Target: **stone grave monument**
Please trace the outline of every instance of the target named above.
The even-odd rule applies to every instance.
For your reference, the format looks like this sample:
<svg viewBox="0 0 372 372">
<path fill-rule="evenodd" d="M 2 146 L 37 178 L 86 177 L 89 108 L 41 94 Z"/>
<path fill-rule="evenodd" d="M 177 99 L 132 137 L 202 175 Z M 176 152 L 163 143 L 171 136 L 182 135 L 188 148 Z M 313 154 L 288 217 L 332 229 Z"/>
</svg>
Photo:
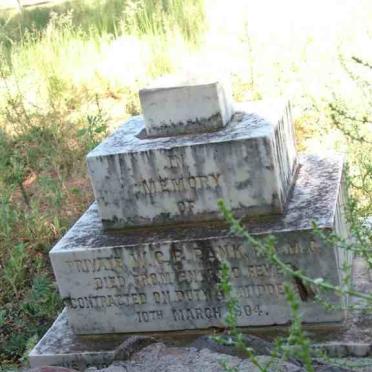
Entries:
<svg viewBox="0 0 372 372">
<path fill-rule="evenodd" d="M 256 102 L 233 104 L 231 96 L 217 80 L 179 85 L 163 85 L 139 91 L 143 115 L 131 119 L 87 155 L 87 163 L 96 200 L 84 214 L 50 252 L 51 261 L 65 309 L 47 333 L 30 354 L 31 366 L 47 364 L 68 366 L 107 365 L 113 360 L 115 348 L 127 334 L 150 334 L 173 331 L 178 334 L 224 327 L 225 299 L 218 287 L 220 262 L 227 261 L 231 268 L 231 281 L 239 303 L 237 324 L 241 327 L 283 325 L 290 323 L 290 310 L 284 296 L 282 275 L 250 246 L 231 234 L 217 207 L 217 200 L 222 199 L 252 234 L 258 238 L 274 234 L 278 254 L 288 263 L 312 277 L 323 278 L 335 284 L 342 281 L 342 265 L 351 259 L 335 247 L 330 247 L 312 234 L 312 221 L 325 231 L 333 231 L 345 237 L 347 233 L 343 212 L 344 195 L 342 183 L 343 163 L 338 156 L 297 155 L 290 106 L 287 101 Z M 305 323 L 325 323 L 340 322 L 345 318 L 342 310 L 327 311 L 314 300 L 314 293 L 302 283 L 298 284 L 301 297 L 301 312 Z M 345 299 L 329 294 L 328 301 L 337 306 Z"/>
</svg>

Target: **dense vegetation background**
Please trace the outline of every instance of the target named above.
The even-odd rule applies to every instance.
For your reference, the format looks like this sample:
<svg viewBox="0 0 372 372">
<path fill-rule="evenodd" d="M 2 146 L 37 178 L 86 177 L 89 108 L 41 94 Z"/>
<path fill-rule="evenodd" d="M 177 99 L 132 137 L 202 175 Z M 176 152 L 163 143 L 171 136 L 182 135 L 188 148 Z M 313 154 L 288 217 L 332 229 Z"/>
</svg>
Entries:
<svg viewBox="0 0 372 372">
<path fill-rule="evenodd" d="M 349 160 L 352 186 L 359 218 L 371 215 L 371 120 L 372 3 L 367 0 L 290 1 L 216 0 L 82 0 L 25 8 L 21 14 L 14 10 L 0 10 L 0 360 L 4 366 L 19 362 L 45 331 L 61 307 L 48 258 L 48 250 L 85 209 L 93 198 L 87 177 L 84 158 L 87 152 L 122 121 L 140 112 L 137 90 L 157 76 L 187 69 L 201 72 L 210 70 L 231 75 L 235 100 L 257 99 L 284 96 L 292 100 L 299 150 L 323 154 L 331 150 L 343 151 Z"/>
</svg>

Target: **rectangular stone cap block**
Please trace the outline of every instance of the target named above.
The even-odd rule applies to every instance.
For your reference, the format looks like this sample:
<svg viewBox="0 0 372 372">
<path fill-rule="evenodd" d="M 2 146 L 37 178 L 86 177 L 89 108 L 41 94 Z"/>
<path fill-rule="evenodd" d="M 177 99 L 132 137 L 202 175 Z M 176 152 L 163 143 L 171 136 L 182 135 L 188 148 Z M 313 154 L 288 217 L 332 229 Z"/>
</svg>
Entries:
<svg viewBox="0 0 372 372">
<path fill-rule="evenodd" d="M 164 228 L 144 232 L 140 230 L 115 233 L 104 232 L 94 204 L 53 249 L 50 254 L 60 293 L 67 308 L 70 323 L 77 334 L 128 332 L 146 332 L 223 327 L 223 320 L 226 313 L 225 301 L 218 288 L 218 268 L 223 260 L 228 262 L 232 271 L 232 285 L 240 303 L 239 326 L 286 324 L 291 317 L 283 291 L 283 275 L 253 249 L 231 234 L 226 224 L 201 224 L 192 227 Z M 312 220 L 321 228 L 338 232 L 345 231 L 342 216 L 341 187 L 342 161 L 338 158 L 303 157 L 300 161 L 299 174 L 286 210 L 283 214 L 269 218 L 246 221 L 245 225 L 248 231 L 258 237 L 274 234 L 277 239 L 276 250 L 283 260 L 304 271 L 313 278 L 322 277 L 338 286 L 341 281 L 340 269 L 349 258 L 315 237 L 311 232 Z M 342 311 L 327 312 L 317 303 L 313 302 L 308 292 L 302 291 L 304 296 L 301 311 L 304 321 L 311 323 L 341 321 L 344 315 Z M 339 306 L 341 299 L 337 296 L 330 295 L 328 301 Z"/>
<path fill-rule="evenodd" d="M 218 132 L 148 139 L 142 137 L 144 123 L 141 117 L 135 117 L 126 123 L 87 156 L 88 168 L 102 220 L 106 228 L 117 229 L 139 226 L 149 226 L 221 219 L 217 204 L 218 199 L 224 199 L 233 211 L 241 216 L 279 213 L 283 211 L 296 169 L 296 152 L 289 104 L 283 100 L 273 102 L 262 102 L 243 105 L 226 127 Z"/>
<path fill-rule="evenodd" d="M 152 88 L 142 89 L 139 94 L 146 130 L 147 137 L 169 136 L 216 131 L 223 128 L 229 121 L 233 113 L 233 109 L 231 93 L 225 88 L 222 83 L 217 81 L 205 82 L 192 82 L 178 83 L 170 81 L 159 81 L 157 86 Z"/>
</svg>

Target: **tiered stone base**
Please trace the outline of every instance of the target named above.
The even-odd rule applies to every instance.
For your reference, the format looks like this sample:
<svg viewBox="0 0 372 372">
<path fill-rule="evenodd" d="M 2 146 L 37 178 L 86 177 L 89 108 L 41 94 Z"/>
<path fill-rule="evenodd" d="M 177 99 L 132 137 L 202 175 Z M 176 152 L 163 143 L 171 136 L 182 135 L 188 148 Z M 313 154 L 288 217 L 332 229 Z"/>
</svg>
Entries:
<svg viewBox="0 0 372 372">
<path fill-rule="evenodd" d="M 104 232 L 94 203 L 81 218 L 51 251 L 50 256 L 62 298 L 65 302 L 70 323 L 77 334 L 95 334 L 129 332 L 147 332 L 222 327 L 226 311 L 224 299 L 218 287 L 218 271 L 222 261 L 227 261 L 231 268 L 231 280 L 239 305 L 238 326 L 251 326 L 285 324 L 290 320 L 290 311 L 284 295 L 282 274 L 242 240 L 231 235 L 226 225 L 208 224 L 204 225 L 128 231 L 121 233 Z M 259 238 L 272 234 L 276 239 L 276 250 L 283 260 L 314 278 L 322 277 L 336 285 L 340 284 L 343 264 L 350 259 L 311 232 L 313 220 L 325 232 L 333 231 L 346 236 L 342 212 L 342 162 L 339 158 L 329 159 L 308 156 L 301 158 L 299 172 L 286 210 L 282 215 L 258 220 L 250 220 L 245 223 L 247 230 Z M 313 301 L 315 294 L 312 288 L 307 288 L 302 282 L 295 282 L 302 300 L 302 315 L 305 323 L 341 321 L 344 316 L 342 310 L 327 311 Z M 336 306 L 341 304 L 340 298 L 330 294 L 327 300 Z"/>
<path fill-rule="evenodd" d="M 218 269 L 222 261 L 227 261 L 231 268 L 231 280 L 235 295 L 239 301 L 238 326 L 246 327 L 287 325 L 290 321 L 290 311 L 284 296 L 282 275 L 252 248 L 239 239 L 230 235 L 227 225 L 208 224 L 174 229 L 169 227 L 150 232 L 143 230 L 119 233 L 105 232 L 102 227 L 95 203 L 53 249 L 50 254 L 54 270 L 66 308 L 49 331 L 30 354 L 31 365 L 51 364 L 78 367 L 80 362 L 84 365 L 107 365 L 112 361 L 116 347 L 123 341 L 123 334 L 167 331 L 169 337 L 174 338 L 182 332 L 182 340 L 190 334 L 211 333 L 210 328 L 223 328 L 226 311 L 224 300 L 218 290 Z M 324 232 L 334 232 L 347 237 L 343 215 L 342 162 L 340 158 L 321 158 L 313 156 L 300 157 L 298 175 L 285 211 L 282 215 L 258 220 L 244 221 L 247 231 L 259 238 L 272 234 L 276 237 L 276 249 L 282 259 L 313 277 L 325 279 L 335 284 L 341 283 L 343 263 L 350 261 L 350 256 L 346 255 L 336 247 L 331 247 L 311 232 L 313 220 Z M 301 301 L 301 313 L 305 323 L 330 324 L 343 321 L 345 315 L 342 310 L 327 311 L 319 304 L 314 302 L 315 288 L 309 288 L 300 282 L 295 282 Z M 329 295 L 326 300 L 335 305 L 342 305 L 344 300 L 334 295 Z"/>
</svg>

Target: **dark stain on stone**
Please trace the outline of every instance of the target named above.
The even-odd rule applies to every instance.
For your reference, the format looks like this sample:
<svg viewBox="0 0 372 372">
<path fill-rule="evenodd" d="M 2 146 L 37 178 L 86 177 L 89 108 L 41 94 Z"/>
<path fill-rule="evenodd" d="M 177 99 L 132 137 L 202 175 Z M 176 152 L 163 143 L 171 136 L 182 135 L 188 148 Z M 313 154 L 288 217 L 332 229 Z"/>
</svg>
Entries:
<svg viewBox="0 0 372 372">
<path fill-rule="evenodd" d="M 202 270 L 202 278 L 203 276 L 202 286 L 205 286 L 207 288 L 211 286 L 215 286 L 219 281 L 219 270 L 221 262 L 215 253 L 212 246 L 211 242 L 207 240 L 200 240 L 197 245 L 201 247 L 201 253 L 204 270 Z"/>
<path fill-rule="evenodd" d="M 180 273 L 183 269 L 183 251 L 182 247 L 178 247 L 178 245 L 174 242 L 173 241 L 170 245 L 170 262 L 171 266 L 174 270 L 176 283 L 182 286 L 184 284 L 184 280 L 183 282 L 180 277 Z M 181 258 L 179 255 L 180 249 L 181 251 Z"/>
<path fill-rule="evenodd" d="M 149 134 L 146 129 L 141 130 L 139 134 L 136 135 L 137 138 L 142 140 L 147 139 L 153 139 L 172 136 L 179 136 L 192 134 L 199 133 L 209 133 L 217 131 L 223 129 L 223 122 L 221 113 L 217 113 L 208 118 L 198 118 L 195 120 L 189 120 L 185 122 L 179 122 L 175 123 L 173 122 L 165 123 L 164 125 L 154 128 L 154 132 L 159 132 L 156 134 Z"/>
<path fill-rule="evenodd" d="M 304 302 L 310 301 L 314 299 L 315 297 L 315 293 L 311 287 L 309 285 L 305 284 L 301 278 L 294 276 L 293 279 L 295 287 L 297 290 L 301 300 Z M 293 265 L 291 265 L 293 270 L 299 270 Z"/>
<path fill-rule="evenodd" d="M 275 208 L 276 207 L 281 205 L 280 201 L 279 196 L 275 191 L 272 195 L 272 199 L 271 203 L 273 207 L 274 210 Z M 280 209 L 282 209 L 281 207 Z"/>
</svg>

